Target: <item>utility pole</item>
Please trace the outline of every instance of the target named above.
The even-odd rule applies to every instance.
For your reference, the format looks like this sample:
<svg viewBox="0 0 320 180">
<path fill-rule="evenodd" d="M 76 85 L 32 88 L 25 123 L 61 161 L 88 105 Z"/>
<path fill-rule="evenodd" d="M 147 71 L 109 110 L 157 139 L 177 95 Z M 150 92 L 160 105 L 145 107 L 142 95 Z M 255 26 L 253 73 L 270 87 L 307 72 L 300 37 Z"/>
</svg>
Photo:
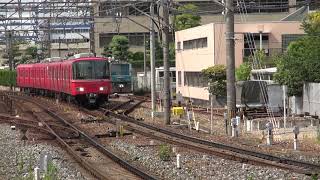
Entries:
<svg viewBox="0 0 320 180">
<path fill-rule="evenodd" d="M 155 78 L 155 41 L 154 24 L 153 20 L 154 14 L 154 4 L 155 3 L 151 2 L 150 9 L 150 17 L 151 15 L 150 22 L 150 63 L 151 69 L 150 67 L 151 73 L 151 95 L 152 111 L 152 115 L 151 113 L 152 119 L 154 118 L 154 114 L 156 111 L 156 95 Z"/>
<path fill-rule="evenodd" d="M 170 117 L 171 113 L 170 108 L 170 85 L 169 66 L 169 60 L 168 55 L 169 45 L 168 41 L 169 31 L 169 13 L 168 0 L 162 0 L 162 14 L 163 18 L 162 25 L 162 38 L 163 54 L 164 74 L 164 90 L 163 88 L 164 94 L 164 112 L 165 124 L 168 125 L 170 124 Z"/>
<path fill-rule="evenodd" d="M 95 39 L 94 35 L 95 37 L 94 32 L 94 23 L 95 19 L 94 18 L 94 7 L 91 3 L 90 5 L 90 16 L 92 19 L 90 21 L 90 33 L 89 38 L 90 38 L 89 42 L 90 44 L 90 48 L 91 54 L 92 52 L 95 56 L 96 55 L 95 48 Z"/>
<path fill-rule="evenodd" d="M 13 69 L 14 62 L 12 42 L 13 42 L 13 32 L 14 31 L 11 30 L 7 31 L 7 47 L 6 45 L 7 50 L 9 63 L 9 68 L 11 72 L 14 68 Z M 10 89 L 12 92 L 13 88 L 12 84 L 10 84 L 10 85 Z"/>
<path fill-rule="evenodd" d="M 226 0 L 226 30 L 225 34 L 226 38 L 226 52 L 227 72 L 227 107 L 229 123 L 228 123 L 229 128 L 227 129 L 231 130 L 231 125 L 230 127 L 231 119 L 235 118 L 236 112 L 236 102 L 235 81 L 235 50 L 234 29 L 234 4 L 233 0 Z M 230 135 L 230 130 L 229 133 Z"/>
<path fill-rule="evenodd" d="M 8 31 L 7 32 L 7 52 L 8 54 L 9 68 L 11 72 L 13 69 L 14 58 L 13 55 L 12 43 L 13 35 L 11 30 L 10 30 Z"/>
<path fill-rule="evenodd" d="M 59 48 L 58 46 L 59 50 L 58 48 L 59 56 L 61 59 L 61 38 L 59 37 L 58 41 L 59 39 Z"/>
<path fill-rule="evenodd" d="M 148 90 L 146 89 L 148 89 L 147 86 L 147 71 L 146 58 L 147 60 L 146 53 L 146 34 L 144 34 L 144 89 Z"/>
</svg>

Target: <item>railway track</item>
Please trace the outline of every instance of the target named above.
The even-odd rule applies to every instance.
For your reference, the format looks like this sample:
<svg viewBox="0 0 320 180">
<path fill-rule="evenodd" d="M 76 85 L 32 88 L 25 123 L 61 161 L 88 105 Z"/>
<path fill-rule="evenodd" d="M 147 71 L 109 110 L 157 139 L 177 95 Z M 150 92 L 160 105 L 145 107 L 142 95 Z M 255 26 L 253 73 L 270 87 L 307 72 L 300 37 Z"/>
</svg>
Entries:
<svg viewBox="0 0 320 180">
<path fill-rule="evenodd" d="M 121 122 L 125 122 L 125 128 L 131 131 L 157 139 L 174 144 L 195 150 L 211 154 L 217 155 L 221 157 L 241 162 L 266 166 L 271 166 L 292 171 L 293 172 L 301 173 L 307 175 L 318 174 L 320 170 L 320 166 L 318 165 L 308 163 L 284 158 L 262 153 L 236 147 L 228 145 L 215 142 L 208 141 L 201 139 L 193 137 L 183 135 L 167 129 L 154 126 L 137 120 L 133 118 L 128 116 L 128 113 L 125 113 L 127 109 L 133 110 L 135 108 L 127 108 L 135 105 L 136 108 L 138 103 L 140 104 L 138 99 L 134 103 L 130 102 L 124 102 L 129 106 L 120 105 L 116 108 L 112 108 L 113 111 L 101 108 L 99 112 L 95 112 L 82 109 L 85 112 L 94 116 L 99 116 L 102 112 L 107 115 L 123 121 Z M 108 119 L 108 122 L 115 123 L 114 121 Z M 121 107 L 122 111 L 116 111 L 120 109 Z"/>
<path fill-rule="evenodd" d="M 78 133 L 80 137 L 102 154 L 108 157 L 125 169 L 133 174 L 137 177 L 144 179 L 157 179 L 157 178 L 134 166 L 130 164 L 125 160 L 121 158 L 106 148 L 101 144 L 84 132 L 76 127 L 61 116 L 56 113 L 51 109 L 47 108 L 47 106 L 39 101 L 35 102 L 32 98 L 14 93 L 16 94 L 7 94 L 10 98 L 14 99 L 28 102 L 34 104 L 40 108 L 48 115 L 70 129 L 71 129 Z M 65 139 L 60 137 L 59 135 L 50 125 L 43 121 L 41 121 L 45 128 L 45 132 L 55 137 L 62 147 L 66 149 L 69 154 L 73 156 L 78 163 L 80 164 L 98 179 L 110 179 L 109 175 L 98 171 L 96 167 L 81 158 L 68 144 Z M 38 120 L 42 119 L 42 117 L 38 117 Z M 28 127 L 33 127 L 32 125 Z"/>
<path fill-rule="evenodd" d="M 103 108 L 99 110 L 106 115 L 112 116 L 123 121 L 129 123 L 126 127 L 133 131 L 158 138 L 164 141 L 169 141 L 176 144 L 183 141 L 180 145 L 185 146 L 189 145 L 196 149 L 203 151 L 214 153 L 218 154 L 223 157 L 226 156 L 229 158 L 243 162 L 247 162 L 255 164 L 271 166 L 284 169 L 290 170 L 294 172 L 301 173 L 308 175 L 317 174 L 320 172 L 320 165 L 317 165 L 305 162 L 279 157 L 272 155 L 263 153 L 241 148 L 220 143 L 216 142 L 208 141 L 201 139 L 177 133 L 171 130 L 154 126 L 137 120 L 131 117 L 124 113 L 117 113 Z M 223 151 L 212 152 L 218 149 Z"/>
</svg>

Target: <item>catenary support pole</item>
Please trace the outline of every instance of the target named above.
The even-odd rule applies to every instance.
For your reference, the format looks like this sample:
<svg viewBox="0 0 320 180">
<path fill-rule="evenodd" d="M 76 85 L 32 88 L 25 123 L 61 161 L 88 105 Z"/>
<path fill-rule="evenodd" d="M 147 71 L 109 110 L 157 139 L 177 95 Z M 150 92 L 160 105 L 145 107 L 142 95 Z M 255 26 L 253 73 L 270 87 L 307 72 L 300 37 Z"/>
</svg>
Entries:
<svg viewBox="0 0 320 180">
<path fill-rule="evenodd" d="M 59 47 L 58 51 L 60 59 L 61 57 L 61 40 L 60 36 L 58 40 L 59 42 L 59 46 L 58 49 Z"/>
<path fill-rule="evenodd" d="M 13 45 L 13 31 L 9 30 L 8 32 L 7 30 L 7 49 L 9 64 L 9 69 L 11 72 L 14 68 L 14 62 L 13 49 L 12 45 L 13 47 L 12 43 Z M 12 84 L 10 84 L 10 85 L 10 89 L 12 92 L 13 88 Z"/>
<path fill-rule="evenodd" d="M 260 36 L 260 40 L 259 44 L 260 42 L 260 47 L 259 48 L 261 52 L 262 49 L 262 45 L 263 47 L 262 42 L 263 40 L 262 35 L 262 31 L 258 32 L 261 34 L 259 34 Z"/>
<path fill-rule="evenodd" d="M 156 111 L 156 95 L 155 78 L 155 42 L 154 25 L 154 23 L 152 19 L 154 17 L 154 3 L 152 2 L 150 6 L 150 15 L 152 18 L 150 18 L 150 63 L 151 69 L 150 67 L 151 73 L 151 94 L 152 112 L 152 118 L 154 118 L 154 114 Z"/>
<path fill-rule="evenodd" d="M 144 84 L 143 82 L 144 86 L 143 89 L 147 90 L 148 89 L 147 82 L 147 68 L 146 59 L 147 61 L 146 52 L 146 34 L 144 34 L 144 68 L 143 66 L 144 72 Z"/>
<path fill-rule="evenodd" d="M 210 134 L 213 134 L 213 96 L 215 95 L 211 94 L 210 99 L 210 107 L 211 111 L 210 116 Z"/>
<path fill-rule="evenodd" d="M 236 110 L 236 103 L 235 82 L 235 51 L 234 30 L 234 4 L 233 0 L 226 0 L 226 30 L 225 34 L 226 38 L 226 51 L 227 71 L 227 104 L 228 116 L 229 122 L 230 122 L 232 118 L 235 118 Z M 227 123 L 230 125 L 232 123 Z"/>
<path fill-rule="evenodd" d="M 90 17 L 92 17 L 92 19 L 90 19 L 90 31 L 89 38 L 90 48 L 90 52 L 94 54 L 95 55 L 96 55 L 95 46 L 95 25 L 94 27 L 95 23 L 95 18 L 93 18 L 94 16 L 94 8 L 95 7 L 91 6 L 90 11 Z"/>
<path fill-rule="evenodd" d="M 9 63 L 9 67 L 10 71 L 13 70 L 13 57 L 14 59 L 13 55 L 12 46 L 13 37 L 13 33 L 10 29 L 8 32 L 7 30 L 7 50 Z"/>
<path fill-rule="evenodd" d="M 287 86 L 283 85 L 283 105 L 284 111 L 283 109 L 284 123 L 284 128 L 286 128 L 286 115 L 287 117 L 286 112 L 286 87 Z"/>
<path fill-rule="evenodd" d="M 169 64 L 169 59 L 168 55 L 169 45 L 168 41 L 169 31 L 169 13 L 168 0 L 162 0 L 162 14 L 163 18 L 162 27 L 162 38 L 163 54 L 164 74 L 164 113 L 165 123 L 166 125 L 170 124 L 170 87 Z"/>
</svg>

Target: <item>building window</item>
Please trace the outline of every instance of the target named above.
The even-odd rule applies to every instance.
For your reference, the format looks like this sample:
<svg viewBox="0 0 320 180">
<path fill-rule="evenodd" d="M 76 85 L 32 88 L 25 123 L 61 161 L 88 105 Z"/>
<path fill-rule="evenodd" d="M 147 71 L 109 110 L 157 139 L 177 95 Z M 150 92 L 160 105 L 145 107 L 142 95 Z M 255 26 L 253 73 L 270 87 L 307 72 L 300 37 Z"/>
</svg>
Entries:
<svg viewBox="0 0 320 180">
<path fill-rule="evenodd" d="M 203 38 L 195 39 L 191 40 L 183 41 L 183 49 L 186 50 L 191 49 L 206 48 L 207 46 L 207 37 Z"/>
<path fill-rule="evenodd" d="M 181 42 L 177 42 L 177 49 L 178 51 L 181 50 Z"/>
<path fill-rule="evenodd" d="M 145 32 L 146 33 L 142 32 L 143 33 L 119 33 L 121 34 L 115 33 L 105 33 L 107 34 L 101 33 L 99 36 L 99 42 L 100 48 L 102 48 L 109 45 L 112 40 L 113 36 L 118 35 L 126 36 L 127 37 L 129 42 L 129 46 L 144 46 L 144 35 L 145 33 L 146 41 L 149 41 L 149 33 Z M 157 34 L 155 34 L 155 38 L 157 38 Z"/>
<path fill-rule="evenodd" d="M 201 73 L 202 72 L 184 72 L 184 84 L 191 87 L 207 87 L 207 82 Z"/>
<path fill-rule="evenodd" d="M 181 86 L 182 82 L 182 78 L 181 75 L 182 75 L 180 70 L 179 72 L 178 70 L 178 86 Z"/>
<path fill-rule="evenodd" d="M 286 51 L 286 50 L 291 42 L 295 41 L 305 35 L 301 34 L 283 34 L 282 37 L 282 50 L 285 51 Z"/>
</svg>

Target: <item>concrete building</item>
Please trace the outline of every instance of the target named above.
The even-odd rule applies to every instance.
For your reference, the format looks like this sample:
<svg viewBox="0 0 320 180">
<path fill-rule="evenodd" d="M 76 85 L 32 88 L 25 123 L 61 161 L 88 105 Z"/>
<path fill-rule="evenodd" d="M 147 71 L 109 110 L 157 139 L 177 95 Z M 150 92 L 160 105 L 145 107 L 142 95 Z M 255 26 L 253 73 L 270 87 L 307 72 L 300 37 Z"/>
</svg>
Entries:
<svg viewBox="0 0 320 180">
<path fill-rule="evenodd" d="M 70 52 L 85 53 L 91 52 L 90 51 L 90 32 L 89 34 L 91 24 L 85 22 L 82 20 L 71 20 L 66 23 L 62 24 L 57 22 L 58 23 L 52 23 L 51 26 L 53 30 L 52 31 L 50 36 L 51 46 L 51 57 L 63 57 Z"/>
<path fill-rule="evenodd" d="M 104 46 L 108 45 L 114 35 L 123 35 L 127 36 L 129 40 L 130 50 L 135 51 L 143 51 L 144 43 L 144 38 L 149 39 L 149 29 L 148 29 L 150 22 L 149 18 L 142 13 L 150 14 L 149 13 L 150 2 L 135 2 L 123 0 L 117 1 L 113 1 L 101 0 L 94 8 L 94 14 L 98 16 L 95 20 L 95 26 L 94 30 L 95 38 L 95 51 L 99 56 L 103 51 Z M 279 21 L 295 11 L 301 3 L 305 3 L 305 0 L 252 0 L 246 3 L 248 15 L 246 18 L 248 22 Z M 191 3 L 198 6 L 202 24 L 215 23 L 223 22 L 225 17 L 218 11 L 222 12 L 223 8 L 212 1 L 208 0 L 174 0 L 175 9 L 180 5 Z M 236 22 L 240 22 L 241 18 L 238 11 L 234 18 Z M 172 31 L 172 37 L 169 38 L 173 41 L 174 34 Z M 157 15 L 157 7 L 155 12 Z M 295 7 L 292 5 L 298 5 Z M 236 11 L 240 10 L 236 8 Z M 157 27 L 155 31 L 158 31 Z"/>
<path fill-rule="evenodd" d="M 204 25 L 176 32 L 175 34 L 176 48 L 176 63 L 177 91 L 180 91 L 184 97 L 190 97 L 195 100 L 206 101 L 209 99 L 209 94 L 206 88 L 207 84 L 201 76 L 201 70 L 214 65 L 221 64 L 226 64 L 225 24 L 219 23 L 212 23 L 210 24 Z M 285 50 L 290 42 L 303 35 L 300 22 L 285 22 L 279 21 L 277 22 L 259 22 L 237 23 L 235 25 L 235 60 L 237 68 L 242 63 L 244 58 L 249 55 L 261 46 L 267 56 L 272 56 Z M 251 47 L 247 37 L 251 37 L 255 41 L 250 41 L 257 46 Z M 262 41 L 260 43 L 260 36 Z"/>
</svg>

